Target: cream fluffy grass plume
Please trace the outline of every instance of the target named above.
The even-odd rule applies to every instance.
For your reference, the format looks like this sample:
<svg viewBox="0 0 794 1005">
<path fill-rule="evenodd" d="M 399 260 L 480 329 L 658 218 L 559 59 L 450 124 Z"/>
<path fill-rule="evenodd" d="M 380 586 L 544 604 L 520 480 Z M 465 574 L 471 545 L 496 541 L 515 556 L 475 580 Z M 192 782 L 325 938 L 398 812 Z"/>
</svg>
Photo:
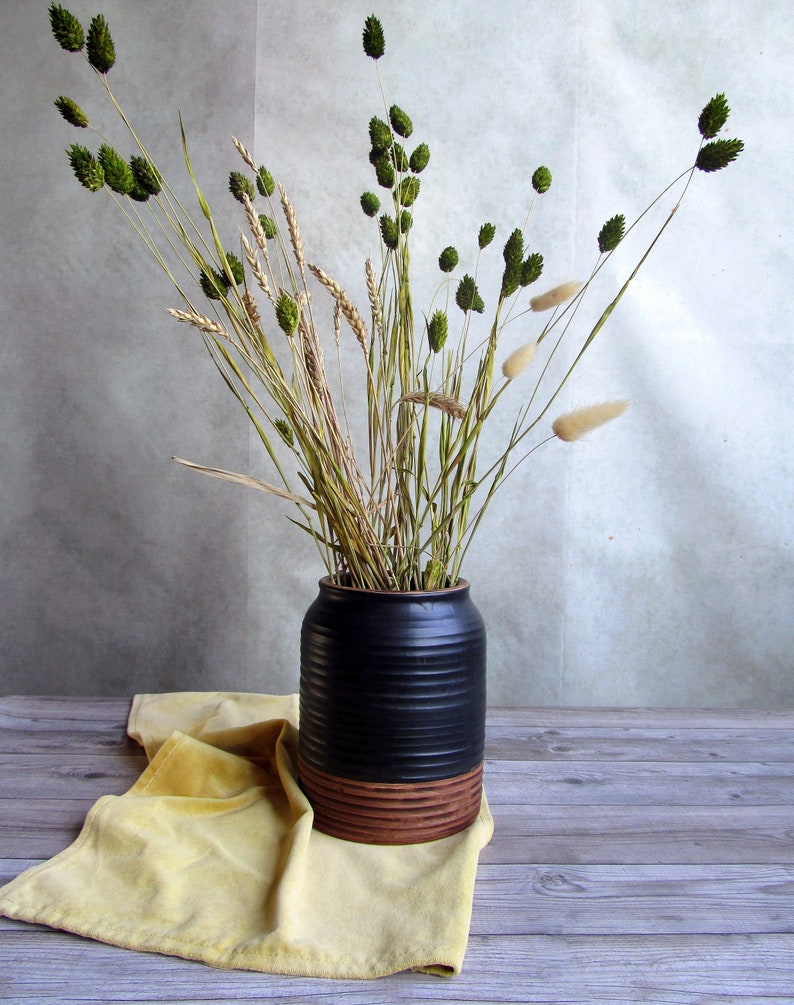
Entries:
<svg viewBox="0 0 794 1005">
<path fill-rule="evenodd" d="M 537 344 L 533 342 L 524 345 L 513 351 L 504 361 L 502 365 L 502 370 L 503 374 L 508 380 L 512 380 L 528 367 L 535 357 L 537 349 Z"/>
<path fill-rule="evenodd" d="M 582 407 L 562 415 L 554 421 L 552 428 L 555 435 L 560 439 L 566 442 L 572 442 L 581 438 L 590 431 L 622 415 L 628 407 L 629 403 L 625 399 Z"/>
</svg>

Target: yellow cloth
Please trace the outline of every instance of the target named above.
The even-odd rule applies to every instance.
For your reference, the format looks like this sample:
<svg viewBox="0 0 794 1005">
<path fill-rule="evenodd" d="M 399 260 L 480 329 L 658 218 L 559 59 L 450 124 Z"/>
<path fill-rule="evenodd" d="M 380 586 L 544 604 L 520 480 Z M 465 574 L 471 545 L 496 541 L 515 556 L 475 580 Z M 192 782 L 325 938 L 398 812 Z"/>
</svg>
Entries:
<svg viewBox="0 0 794 1005">
<path fill-rule="evenodd" d="M 296 780 L 297 697 L 212 693 L 137 695 L 130 714 L 129 733 L 143 745 L 151 763 L 125 795 L 101 797 L 90 811 L 78 840 L 51 860 L 27 871 L 0 890 L 0 914 L 47 925 L 120 946 L 196 959 L 220 967 L 335 978 L 372 978 L 410 968 L 450 975 L 461 970 L 469 932 L 474 881 L 479 851 L 489 842 L 494 825 L 484 796 L 479 819 L 461 834 L 422 844 L 387 847 L 346 842 L 312 830 L 312 811 Z"/>
</svg>

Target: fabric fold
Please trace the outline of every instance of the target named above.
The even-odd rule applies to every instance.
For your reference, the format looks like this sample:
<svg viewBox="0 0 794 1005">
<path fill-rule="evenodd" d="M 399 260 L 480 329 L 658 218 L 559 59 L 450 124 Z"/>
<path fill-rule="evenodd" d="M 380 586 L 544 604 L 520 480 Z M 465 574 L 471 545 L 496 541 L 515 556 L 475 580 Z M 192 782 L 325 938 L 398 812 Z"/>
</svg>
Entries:
<svg viewBox="0 0 794 1005">
<path fill-rule="evenodd" d="M 165 953 L 224 967 L 296 975 L 342 978 L 373 978 L 406 969 L 453 975 L 461 970 L 468 937 L 478 854 L 490 839 L 494 825 L 484 796 L 479 818 L 463 833 L 429 843 L 399 846 L 361 845 L 333 838 L 312 829 L 312 810 L 297 781 L 297 697 L 191 692 L 135 697 L 127 730 L 144 748 L 151 761 L 137 782 L 122 796 L 104 796 L 92 807 L 77 841 L 51 860 L 25 872 L 0 890 L 0 913 L 132 949 Z"/>
</svg>

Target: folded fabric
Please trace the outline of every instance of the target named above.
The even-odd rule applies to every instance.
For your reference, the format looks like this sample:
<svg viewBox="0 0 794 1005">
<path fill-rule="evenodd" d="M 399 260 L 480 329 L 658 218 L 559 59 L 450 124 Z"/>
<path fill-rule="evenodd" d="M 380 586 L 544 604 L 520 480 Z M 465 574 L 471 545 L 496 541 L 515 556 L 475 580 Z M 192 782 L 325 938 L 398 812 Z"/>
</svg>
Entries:
<svg viewBox="0 0 794 1005">
<path fill-rule="evenodd" d="M 396 847 L 349 843 L 312 830 L 312 811 L 297 782 L 297 697 L 214 693 L 137 695 L 130 714 L 129 732 L 145 749 L 151 763 L 125 795 L 101 797 L 89 812 L 78 840 L 51 860 L 27 871 L 0 890 L 0 914 L 55 927 L 126 948 L 170 954 L 227 968 L 334 978 L 374 978 L 409 968 L 448 975 L 460 972 L 467 943 L 478 855 L 491 838 L 493 822 L 484 796 L 479 818 L 463 833 L 431 842 Z"/>
</svg>

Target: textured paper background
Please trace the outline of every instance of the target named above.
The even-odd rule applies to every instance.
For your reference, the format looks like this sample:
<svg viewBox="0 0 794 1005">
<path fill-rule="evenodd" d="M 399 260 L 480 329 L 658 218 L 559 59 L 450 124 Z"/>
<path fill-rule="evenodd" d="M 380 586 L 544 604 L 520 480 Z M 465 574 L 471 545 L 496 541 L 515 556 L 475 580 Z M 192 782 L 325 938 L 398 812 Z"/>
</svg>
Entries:
<svg viewBox="0 0 794 1005">
<path fill-rule="evenodd" d="M 362 19 L 375 8 L 386 28 L 387 55 L 380 63 L 388 98 L 404 106 L 433 154 L 416 211 L 415 298 L 420 308 L 436 284 L 435 257 L 445 244 L 471 249 L 481 221 L 496 222 L 501 240 L 524 221 L 532 169 L 547 163 L 555 181 L 533 221 L 533 245 L 545 255 L 547 284 L 583 274 L 592 265 L 596 230 L 615 211 L 630 215 L 695 156 L 697 115 L 708 97 L 725 90 L 733 109 L 728 134 L 743 137 L 747 151 L 730 170 L 697 178 L 674 226 L 578 374 L 560 408 L 621 396 L 632 400 L 629 415 L 577 445 L 552 444 L 537 454 L 497 501 L 464 570 L 488 625 L 491 703 L 788 706 L 794 702 L 792 603 L 792 333 L 790 320 L 793 7 L 775 2 L 469 2 L 343 2 L 108 0 L 99 6 L 110 22 L 120 59 L 110 78 L 168 175 L 182 179 L 176 110 L 182 110 L 201 182 L 233 240 L 238 223 L 225 178 L 238 164 L 227 137 L 234 132 L 288 185 L 310 256 L 361 299 L 363 259 L 378 250 L 372 226 L 357 209 L 358 194 L 371 185 L 365 124 L 380 107 L 374 68 L 359 47 Z M 3 691 L 115 694 L 180 689 L 296 690 L 298 625 L 321 573 L 312 545 L 290 527 L 281 504 L 178 468 L 170 456 L 267 475 L 255 440 L 194 335 L 163 315 L 175 296 L 102 195 L 91 196 L 73 181 L 62 150 L 78 137 L 51 106 L 57 94 L 70 94 L 116 137 L 121 136 L 80 58 L 62 54 L 50 37 L 45 1 L 4 0 L 0 68 L 3 138 L 0 154 L 2 361 L 0 365 L 0 680 Z M 515 324 L 506 350 L 532 336 Z M 96 10 L 76 2 L 70 7 L 87 23 Z"/>
</svg>

